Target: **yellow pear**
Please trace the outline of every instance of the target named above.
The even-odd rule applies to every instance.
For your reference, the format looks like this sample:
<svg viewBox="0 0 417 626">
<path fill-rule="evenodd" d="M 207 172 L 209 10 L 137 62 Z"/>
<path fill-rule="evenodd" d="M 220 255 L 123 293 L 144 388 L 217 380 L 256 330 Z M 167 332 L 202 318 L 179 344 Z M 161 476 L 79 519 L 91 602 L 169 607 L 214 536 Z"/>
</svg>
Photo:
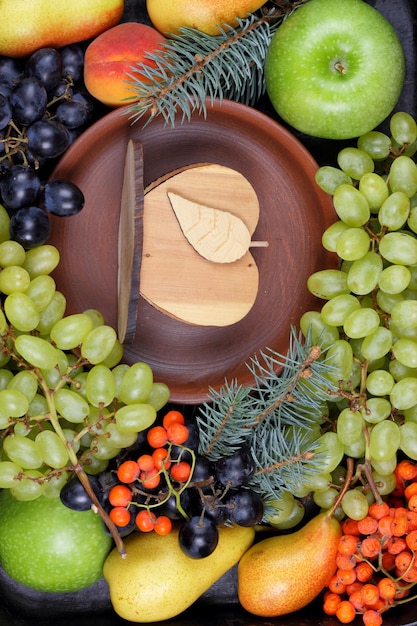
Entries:
<svg viewBox="0 0 417 626">
<path fill-rule="evenodd" d="M 0 54 L 15 57 L 21 57 L 29 55 L 38 48 L 47 47 L 61 47 L 68 44 L 92 38 L 119 22 L 123 14 L 124 0 L 1 0 L 0 39 Z"/>
<path fill-rule="evenodd" d="M 178 33 L 180 27 L 189 27 L 198 29 L 210 35 L 219 35 L 218 26 L 227 24 L 237 26 L 236 18 L 245 18 L 250 13 L 255 11 L 265 4 L 265 0 L 201 0 L 197 2 L 193 0 L 147 0 L 146 7 L 150 18 L 154 26 L 162 33 Z"/>
<path fill-rule="evenodd" d="M 341 530 L 340 523 L 328 512 L 318 514 L 301 529 L 291 534 L 272 536 L 257 543 L 248 550 L 239 562 L 238 569 L 238 594 L 241 605 L 250 613 L 264 617 L 271 617 L 285 615 L 298 610 L 313 601 L 326 585 L 336 570 L 336 556 Z"/>
<path fill-rule="evenodd" d="M 122 618 L 132 622 L 156 622 L 169 619 L 181 613 L 194 603 L 204 592 L 236 563 L 253 543 L 255 535 L 253 528 L 235 526 L 231 527 L 221 526 L 219 530 L 219 542 L 214 552 L 206 558 L 193 559 L 185 555 L 178 543 L 179 527 L 175 527 L 168 535 L 162 536 L 152 533 L 133 533 L 124 540 L 127 556 L 124 560 L 116 549 L 109 554 L 104 564 L 103 573 L 109 585 L 111 602 L 116 613 Z"/>
</svg>

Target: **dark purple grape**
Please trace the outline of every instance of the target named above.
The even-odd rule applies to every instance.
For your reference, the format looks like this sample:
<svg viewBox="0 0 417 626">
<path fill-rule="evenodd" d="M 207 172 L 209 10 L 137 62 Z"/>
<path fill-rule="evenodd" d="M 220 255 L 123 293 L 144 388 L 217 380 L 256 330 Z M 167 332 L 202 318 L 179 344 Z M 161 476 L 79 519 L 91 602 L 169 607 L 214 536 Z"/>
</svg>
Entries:
<svg viewBox="0 0 417 626">
<path fill-rule="evenodd" d="M 67 78 L 71 78 L 74 83 L 78 81 L 83 77 L 84 61 L 84 51 L 78 44 L 70 44 L 59 49 L 62 62 L 62 77 Z"/>
<path fill-rule="evenodd" d="M 216 477 L 222 485 L 230 487 L 237 487 L 246 483 L 253 474 L 255 467 L 251 453 L 248 447 L 243 446 L 229 456 L 223 457 L 216 462 L 215 467 Z"/>
<path fill-rule="evenodd" d="M 70 135 L 68 130 L 64 125 L 57 121 L 53 120 L 38 120 L 29 126 L 27 130 L 28 147 L 33 153 L 36 156 L 49 159 L 58 157 L 70 146 Z"/>
<path fill-rule="evenodd" d="M 18 209 L 11 217 L 9 228 L 11 238 L 19 243 L 26 249 L 30 249 L 43 244 L 49 237 L 51 228 L 49 219 L 47 213 L 41 209 L 35 206 Z"/>
<path fill-rule="evenodd" d="M 70 98 L 72 97 L 73 93 L 73 89 L 66 80 L 62 79 L 56 84 L 52 90 L 48 91 L 48 95 L 50 100 L 54 98 L 61 98 L 65 95 Z"/>
<path fill-rule="evenodd" d="M 34 122 L 42 118 L 45 112 L 47 103 L 47 93 L 43 85 L 38 79 L 31 77 L 26 77 L 21 80 L 10 95 L 10 102 L 14 122 L 19 125 L 28 126 Z"/>
<path fill-rule="evenodd" d="M 24 63 L 19 59 L 14 58 L 0 55 L 0 82 L 4 83 L 12 87 L 24 76 Z"/>
<path fill-rule="evenodd" d="M 91 95 L 87 92 L 81 91 L 74 91 L 72 98 L 75 101 L 83 104 L 87 109 L 89 113 L 89 116 L 91 116 L 94 110 L 95 101 L 94 100 Z"/>
<path fill-rule="evenodd" d="M 35 205 L 40 194 L 41 184 L 40 180 L 36 172 L 31 168 L 27 166 L 18 164 L 12 166 L 4 175 L 0 180 L 0 195 L 6 208 L 12 210 L 16 210 L 26 206 Z"/>
<path fill-rule="evenodd" d="M 214 467 L 207 457 L 197 454 L 195 458 L 195 463 L 193 473 L 191 479 L 193 483 L 197 483 L 197 485 L 201 488 L 203 492 L 209 492 L 214 484 Z"/>
<path fill-rule="evenodd" d="M 4 96 L 5 98 L 9 99 L 13 89 L 12 86 L 9 85 L 0 81 L 0 94 Z"/>
<path fill-rule="evenodd" d="M 183 523 L 180 528 L 179 535 L 179 544 L 182 551 L 188 556 L 195 559 L 204 558 L 212 554 L 217 546 L 219 538 L 218 528 L 213 520 L 199 516 L 195 516 Z"/>
<path fill-rule="evenodd" d="M 40 81 L 47 91 L 53 88 L 61 79 L 62 65 L 61 55 L 55 48 L 40 48 L 33 53 L 26 62 L 25 69 L 26 75 L 32 77 L 36 78 Z"/>
<path fill-rule="evenodd" d="M 231 492 L 225 498 L 223 503 L 226 505 L 228 513 L 228 519 L 238 525 L 248 527 L 253 526 L 261 522 L 263 515 L 263 501 L 260 495 L 256 492 L 252 490 L 243 488 L 235 492 Z"/>
<path fill-rule="evenodd" d="M 184 515 L 178 510 L 177 503 L 176 494 L 171 494 L 168 499 L 155 509 L 157 515 L 165 515 L 172 520 L 184 520 Z M 190 502 L 191 496 L 189 489 L 186 489 L 181 492 L 180 497 L 180 504 L 185 513 L 188 514 L 190 513 Z"/>
<path fill-rule="evenodd" d="M 73 183 L 69 181 L 55 179 L 50 181 L 45 185 L 43 193 L 43 204 L 46 210 L 51 214 L 63 217 L 74 215 L 80 212 L 84 205 L 85 199 L 81 190 Z"/>
<path fill-rule="evenodd" d="M 64 100 L 57 105 L 55 113 L 57 120 L 65 125 L 67 128 L 72 129 L 78 128 L 84 125 L 90 117 L 91 111 L 88 105 L 75 100 Z"/>
<path fill-rule="evenodd" d="M 8 124 L 12 117 L 12 111 L 9 102 L 8 98 L 4 95 L 0 93 L 0 130 L 3 130 Z"/>
<path fill-rule="evenodd" d="M 91 509 L 92 501 L 79 479 L 75 476 L 66 483 L 61 489 L 60 496 L 61 501 L 66 507 L 76 511 L 85 511 Z M 89 479 L 92 488 L 99 500 L 101 495 L 101 489 L 99 481 L 94 476 L 90 476 Z"/>
</svg>

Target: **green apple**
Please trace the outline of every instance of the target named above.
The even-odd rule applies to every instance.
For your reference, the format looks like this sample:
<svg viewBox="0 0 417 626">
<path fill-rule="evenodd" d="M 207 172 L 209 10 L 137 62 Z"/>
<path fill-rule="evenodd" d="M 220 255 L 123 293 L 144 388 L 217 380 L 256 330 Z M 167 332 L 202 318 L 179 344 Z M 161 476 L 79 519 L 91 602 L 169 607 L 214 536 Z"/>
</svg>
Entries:
<svg viewBox="0 0 417 626">
<path fill-rule="evenodd" d="M 76 591 L 93 583 L 102 577 L 103 563 L 112 545 L 111 537 L 105 532 L 100 516 L 90 510 L 81 512 L 71 510 L 61 503 L 60 497 L 48 498 L 42 496 L 32 501 L 17 501 L 6 489 L 0 493 L 0 563 L 7 574 L 16 581 L 38 591 L 61 592 Z"/>
<path fill-rule="evenodd" d="M 327 139 L 345 139 L 357 137 L 375 128 L 391 113 L 400 96 L 405 76 L 405 62 L 403 49 L 395 30 L 382 14 L 362 0 L 311 0 L 306 4 L 296 9 L 278 29 L 272 38 L 265 62 L 265 82 L 267 92 L 273 106 L 281 118 L 296 129 L 306 134 Z"/>
</svg>

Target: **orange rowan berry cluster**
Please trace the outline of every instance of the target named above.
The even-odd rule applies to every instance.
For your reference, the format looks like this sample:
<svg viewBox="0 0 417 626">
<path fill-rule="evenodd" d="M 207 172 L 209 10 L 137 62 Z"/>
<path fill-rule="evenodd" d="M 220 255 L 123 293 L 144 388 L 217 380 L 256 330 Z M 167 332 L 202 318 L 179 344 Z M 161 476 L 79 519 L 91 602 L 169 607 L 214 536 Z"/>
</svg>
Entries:
<svg viewBox="0 0 417 626">
<path fill-rule="evenodd" d="M 347 518 L 342 523 L 342 536 L 340 540 L 336 560 L 337 569 L 324 592 L 323 609 L 326 614 L 336 616 L 343 625 L 352 622 L 358 614 L 362 616 L 364 626 L 380 626 L 383 621 L 382 614 L 408 596 L 412 588 L 417 582 L 417 464 L 409 460 L 403 460 L 396 466 L 396 487 L 385 502 L 370 504 L 367 516 L 359 521 Z"/>
<path fill-rule="evenodd" d="M 140 507 L 139 511 L 135 516 L 136 527 L 143 532 L 149 532 L 153 530 L 162 535 L 168 534 L 172 528 L 172 521 L 168 516 L 164 515 L 157 516 L 153 510 L 158 508 L 173 494 L 179 495 L 190 479 L 192 474 L 192 464 L 182 459 L 181 454 L 174 459 L 170 456 L 172 446 L 182 446 L 188 440 L 189 430 L 185 424 L 183 413 L 172 409 L 163 416 L 162 425 L 152 426 L 146 433 L 149 452 L 141 454 L 136 461 L 131 459 L 123 461 L 117 468 L 116 473 L 119 484 L 114 485 L 109 492 L 109 503 L 113 507 L 108 514 L 115 525 L 121 528 L 128 526 L 132 518 L 132 507 Z M 158 488 L 164 478 L 166 488 L 161 499 L 158 494 L 148 493 Z M 138 494 L 143 495 L 142 501 L 138 502 Z M 178 484 L 178 488 L 173 486 Z"/>
</svg>

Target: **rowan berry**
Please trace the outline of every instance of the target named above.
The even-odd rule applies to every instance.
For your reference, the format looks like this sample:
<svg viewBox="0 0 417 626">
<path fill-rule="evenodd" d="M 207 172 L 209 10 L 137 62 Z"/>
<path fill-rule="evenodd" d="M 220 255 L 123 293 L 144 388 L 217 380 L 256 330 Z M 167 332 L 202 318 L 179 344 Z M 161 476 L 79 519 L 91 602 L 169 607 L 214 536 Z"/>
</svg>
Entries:
<svg viewBox="0 0 417 626">
<path fill-rule="evenodd" d="M 109 515 L 110 518 L 115 525 L 120 527 L 124 527 L 128 525 L 131 519 L 131 515 L 129 511 L 125 508 L 120 506 L 118 506 L 110 510 Z"/>
<path fill-rule="evenodd" d="M 150 532 L 154 530 L 156 519 L 155 514 L 147 509 L 143 509 L 138 512 L 135 519 L 136 525 L 142 532 Z"/>
<path fill-rule="evenodd" d="M 184 444 L 187 440 L 189 435 L 189 431 L 186 425 L 178 423 L 173 422 L 167 429 L 167 437 L 169 441 L 177 445 Z"/>
<path fill-rule="evenodd" d="M 162 423 L 163 423 L 163 427 L 166 429 L 174 423 L 184 424 L 185 420 L 184 415 L 180 412 L 176 410 L 172 410 L 170 411 L 169 411 L 164 415 Z"/>
<path fill-rule="evenodd" d="M 162 536 L 166 535 L 170 533 L 172 529 L 172 522 L 169 517 L 165 516 L 159 516 L 156 520 L 154 525 L 154 529 L 156 533 Z"/>
<path fill-rule="evenodd" d="M 166 429 L 162 426 L 155 426 L 150 428 L 147 434 L 147 440 L 149 444 L 152 448 L 159 448 L 165 446 L 168 440 L 167 433 Z"/>
<path fill-rule="evenodd" d="M 125 485 L 115 485 L 110 489 L 109 494 L 109 501 L 112 506 L 117 507 L 126 507 L 132 499 L 132 491 Z"/>
<path fill-rule="evenodd" d="M 181 461 L 172 465 L 170 469 L 170 473 L 173 480 L 180 482 L 187 482 L 191 474 L 191 468 L 190 464 L 184 461 Z"/>
<path fill-rule="evenodd" d="M 124 483 L 132 483 L 138 478 L 139 474 L 139 470 L 138 466 L 136 462 L 132 460 L 128 460 L 123 462 L 118 468 L 116 473 L 119 480 Z"/>
</svg>

